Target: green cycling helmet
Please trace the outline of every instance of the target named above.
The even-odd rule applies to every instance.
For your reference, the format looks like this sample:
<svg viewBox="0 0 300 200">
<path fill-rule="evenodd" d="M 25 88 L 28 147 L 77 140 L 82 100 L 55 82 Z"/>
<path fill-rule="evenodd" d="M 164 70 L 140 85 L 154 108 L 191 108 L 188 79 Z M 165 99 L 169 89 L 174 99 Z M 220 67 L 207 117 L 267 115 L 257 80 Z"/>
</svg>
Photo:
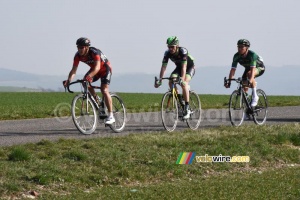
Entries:
<svg viewBox="0 0 300 200">
<path fill-rule="evenodd" d="M 179 45 L 179 42 L 178 37 L 174 36 L 172 36 L 168 38 L 166 44 L 170 46 L 175 46 Z"/>
</svg>

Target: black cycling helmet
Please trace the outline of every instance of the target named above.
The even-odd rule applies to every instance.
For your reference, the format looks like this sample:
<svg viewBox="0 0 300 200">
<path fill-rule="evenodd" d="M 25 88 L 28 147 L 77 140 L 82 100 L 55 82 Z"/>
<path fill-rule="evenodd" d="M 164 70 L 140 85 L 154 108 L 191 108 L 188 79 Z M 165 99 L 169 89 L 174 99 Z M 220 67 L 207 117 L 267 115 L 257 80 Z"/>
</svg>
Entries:
<svg viewBox="0 0 300 200">
<path fill-rule="evenodd" d="M 78 39 L 76 43 L 77 46 L 90 46 L 90 40 L 88 38 L 82 37 Z"/>
<path fill-rule="evenodd" d="M 238 39 L 237 45 L 244 45 L 248 47 L 250 47 L 250 42 L 246 39 L 240 39 L 239 41 Z"/>
</svg>

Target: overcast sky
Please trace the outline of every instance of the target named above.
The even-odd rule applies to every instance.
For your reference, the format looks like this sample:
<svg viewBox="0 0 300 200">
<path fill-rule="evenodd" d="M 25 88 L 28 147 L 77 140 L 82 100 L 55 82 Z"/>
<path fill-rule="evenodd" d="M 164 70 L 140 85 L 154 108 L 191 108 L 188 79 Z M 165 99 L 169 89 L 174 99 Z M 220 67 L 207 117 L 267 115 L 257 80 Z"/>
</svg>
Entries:
<svg viewBox="0 0 300 200">
<path fill-rule="evenodd" d="M 230 69 L 233 55 L 237 51 L 236 46 L 237 39 L 246 38 L 250 40 L 252 49 L 264 58 L 266 67 L 274 67 L 290 65 L 299 65 L 300 29 L 299 25 L 300 13 L 300 0 L 253 0 L 249 1 L 235 0 L 214 0 L 210 1 L 190 0 L 129 0 L 125 1 L 105 0 L 83 0 L 0 0 L 0 21 L 1 29 L 0 68 L 5 68 L 39 74 L 60 75 L 67 75 L 71 68 L 76 50 L 76 40 L 82 36 L 90 38 L 92 45 L 102 50 L 111 62 L 114 74 L 137 73 L 158 74 L 166 45 L 166 38 L 173 35 L 179 36 L 181 46 L 186 47 L 195 59 L 195 63 L 198 68 L 209 66 L 223 66 Z M 79 73 L 83 74 L 89 68 L 81 63 Z M 169 62 L 168 69 L 174 69 L 174 65 Z"/>
</svg>

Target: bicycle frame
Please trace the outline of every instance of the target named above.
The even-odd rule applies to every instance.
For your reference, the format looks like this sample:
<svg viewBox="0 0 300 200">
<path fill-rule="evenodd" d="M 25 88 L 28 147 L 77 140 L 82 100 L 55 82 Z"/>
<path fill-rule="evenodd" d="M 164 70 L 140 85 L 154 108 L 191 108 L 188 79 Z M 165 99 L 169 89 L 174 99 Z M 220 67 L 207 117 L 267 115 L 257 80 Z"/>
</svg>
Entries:
<svg viewBox="0 0 300 200">
<path fill-rule="evenodd" d="M 82 83 L 83 90 L 81 91 L 85 98 L 86 98 L 90 99 L 93 103 L 97 110 L 101 107 L 100 106 L 96 101 L 95 98 L 91 94 L 88 89 L 89 86 L 95 89 L 100 89 L 100 87 L 91 85 L 92 84 L 87 81 L 82 80 L 79 80 L 75 81 L 69 84 L 68 85 L 66 88 L 67 88 L 68 92 L 73 93 L 74 93 L 74 92 L 70 90 L 69 86 L 75 84 L 78 83 Z M 101 102 L 100 100 L 101 106 L 102 104 L 104 108 L 104 104 L 101 103 L 104 102 L 104 98 L 100 98 Z M 88 110 L 88 107 L 87 108 Z"/>
<path fill-rule="evenodd" d="M 242 96 L 241 100 L 240 103 L 240 104 L 243 102 L 241 102 L 243 99 L 245 103 L 247 108 L 251 110 L 253 113 L 253 109 L 250 104 L 248 100 L 247 99 L 246 93 L 243 89 L 243 81 L 245 81 L 245 79 L 248 83 L 249 86 L 249 80 L 247 79 L 237 78 L 239 79 L 226 79 L 226 76 L 224 79 L 224 83 L 227 84 L 229 80 L 230 81 L 236 81 L 238 83 L 237 90 Z"/>
<path fill-rule="evenodd" d="M 179 81 L 178 78 L 162 78 L 162 80 L 171 80 L 171 85 L 172 83 L 170 90 L 172 93 L 172 106 L 176 105 L 175 104 L 175 101 L 177 101 L 179 106 L 182 111 L 184 110 L 184 104 L 183 106 L 180 100 L 179 101 L 178 93 L 176 89 L 176 85 L 179 85 Z M 156 76 L 155 78 L 156 82 L 158 80 Z M 168 101 L 168 105 L 170 100 L 170 98 Z"/>
</svg>

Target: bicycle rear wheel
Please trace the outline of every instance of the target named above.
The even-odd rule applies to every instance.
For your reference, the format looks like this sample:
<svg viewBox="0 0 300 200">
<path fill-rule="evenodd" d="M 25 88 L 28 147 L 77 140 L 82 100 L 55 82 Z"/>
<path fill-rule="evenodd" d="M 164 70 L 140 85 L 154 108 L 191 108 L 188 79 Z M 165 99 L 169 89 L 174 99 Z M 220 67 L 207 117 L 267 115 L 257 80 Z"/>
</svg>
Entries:
<svg viewBox="0 0 300 200">
<path fill-rule="evenodd" d="M 196 130 L 199 126 L 201 121 L 201 102 L 199 97 L 194 91 L 190 91 L 189 104 L 191 112 L 190 118 L 187 120 L 187 124 L 192 130 Z"/>
<path fill-rule="evenodd" d="M 162 122 L 165 129 L 169 132 L 170 132 L 174 131 L 177 125 L 178 121 L 178 110 L 176 98 L 175 100 L 171 92 L 166 92 L 163 97 L 162 100 L 161 106 L 161 110 Z"/>
<path fill-rule="evenodd" d="M 84 134 L 91 134 L 96 130 L 97 124 L 97 112 L 95 108 L 95 107 L 90 99 L 83 96 L 85 95 L 82 94 L 77 94 L 79 95 L 75 96 L 72 102 L 71 112 L 73 121 L 75 125 L 80 132 Z"/>
<path fill-rule="evenodd" d="M 245 112 L 245 104 L 243 99 L 242 96 L 238 90 L 234 90 L 230 97 L 229 106 L 229 115 L 231 123 L 234 126 L 239 126 L 243 123 Z"/>
<path fill-rule="evenodd" d="M 111 93 L 112 105 L 112 109 L 115 120 L 115 123 L 108 125 L 113 131 L 117 133 L 121 132 L 125 128 L 126 120 L 126 110 L 123 102 L 119 96 L 115 94 Z"/>
<path fill-rule="evenodd" d="M 259 89 L 257 90 L 257 94 L 259 98 L 257 106 L 256 105 L 253 109 L 253 118 L 254 122 L 258 125 L 261 125 L 265 123 L 267 118 L 268 106 L 267 98 L 265 92 L 263 90 Z"/>
</svg>

